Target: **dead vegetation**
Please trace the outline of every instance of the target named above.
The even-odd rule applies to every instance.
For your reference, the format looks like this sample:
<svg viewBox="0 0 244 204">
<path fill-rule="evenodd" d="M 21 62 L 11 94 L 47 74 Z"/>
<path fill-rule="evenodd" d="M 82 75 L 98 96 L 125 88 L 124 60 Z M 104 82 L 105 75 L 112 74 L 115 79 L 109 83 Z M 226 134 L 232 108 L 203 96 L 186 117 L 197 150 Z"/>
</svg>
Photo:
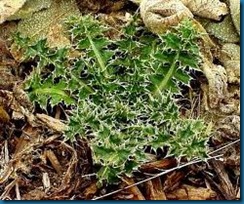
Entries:
<svg viewBox="0 0 244 204">
<path fill-rule="evenodd" d="M 66 45 L 70 43 L 59 24 L 66 15 L 67 7 L 71 12 L 92 13 L 98 15 L 98 19 L 118 28 L 116 33 L 110 33 L 111 36 L 118 35 L 120 25 L 126 24 L 137 10 L 139 1 L 116 0 L 92 1 L 80 0 L 63 2 L 64 8 L 58 8 L 56 0 L 44 1 L 43 7 L 34 7 L 26 0 L 10 6 L 0 17 L 0 70 L 0 200 L 94 200 L 99 199 L 122 200 L 240 200 L 240 69 L 240 53 L 238 21 L 235 17 L 239 17 L 234 11 L 232 1 L 215 1 L 217 10 L 210 11 L 209 0 L 205 2 L 207 13 L 198 12 L 197 6 L 189 1 L 167 1 L 173 4 L 184 8 L 186 14 L 192 18 L 199 19 L 201 26 L 209 34 L 208 38 L 214 43 L 214 48 L 208 44 L 202 53 L 207 62 L 203 65 L 203 74 L 197 72 L 192 74 L 194 78 L 191 89 L 185 90 L 183 103 L 187 101 L 182 107 L 182 114 L 196 115 L 214 123 L 214 131 L 209 140 L 210 149 L 209 156 L 206 162 L 199 160 L 187 161 L 183 159 L 179 160 L 173 157 L 164 158 L 164 152 L 158 152 L 152 156 L 152 161 L 142 165 L 132 178 L 124 176 L 118 185 L 108 185 L 98 186 L 96 177 L 97 167 L 93 162 L 91 149 L 85 139 L 77 138 L 76 142 L 66 141 L 63 136 L 63 132 L 67 127 L 64 106 L 58 105 L 45 111 L 35 104 L 31 103 L 23 88 L 23 81 L 33 65 L 21 63 L 19 53 L 12 49 L 9 39 L 11 32 L 24 30 L 29 35 L 28 25 L 33 23 L 35 18 L 42 19 L 33 37 L 47 36 L 49 44 L 56 46 Z M 142 11 L 142 18 L 150 29 L 154 29 L 154 20 L 146 21 L 154 16 L 168 11 L 155 4 L 146 7 L 151 9 Z M 226 27 L 227 33 L 220 34 L 215 27 L 221 26 L 225 21 L 217 22 L 222 15 L 232 21 Z M 0 10 L 6 8 L 1 4 L 12 2 L 5 0 L 0 3 Z M 162 28 L 166 30 L 170 25 L 162 24 Z M 29 14 L 24 8 L 33 8 Z M 187 108 L 187 103 L 191 104 L 191 109 Z M 45 17 L 52 21 L 48 24 Z M 171 14 L 175 22 L 175 13 Z M 163 1 L 157 0 L 158 4 Z"/>
</svg>

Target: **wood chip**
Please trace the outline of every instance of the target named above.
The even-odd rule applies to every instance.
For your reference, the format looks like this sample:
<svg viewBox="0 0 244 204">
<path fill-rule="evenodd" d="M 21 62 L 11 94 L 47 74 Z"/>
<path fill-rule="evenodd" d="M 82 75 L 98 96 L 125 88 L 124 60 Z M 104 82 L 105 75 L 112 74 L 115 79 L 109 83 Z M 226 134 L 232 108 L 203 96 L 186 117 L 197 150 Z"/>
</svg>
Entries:
<svg viewBox="0 0 244 204">
<path fill-rule="evenodd" d="M 5 187 L 4 191 L 0 196 L 0 200 L 5 200 L 6 197 L 8 197 L 10 191 L 13 189 L 17 182 L 17 179 L 15 179 Z"/>
<path fill-rule="evenodd" d="M 84 193 L 85 199 L 91 199 L 96 193 L 98 189 L 95 181 L 94 183 L 93 183 L 84 190 Z"/>
<path fill-rule="evenodd" d="M 178 187 L 183 179 L 184 179 L 185 175 L 185 173 L 181 171 L 174 171 L 174 172 L 167 174 L 166 179 L 164 183 L 164 191 L 166 192 L 171 191 L 177 188 L 178 188 Z"/>
<path fill-rule="evenodd" d="M 240 200 L 240 187 L 237 193 L 236 198 L 238 200 Z"/>
<path fill-rule="evenodd" d="M 215 161 L 212 162 L 213 165 L 215 170 L 216 170 L 217 176 L 219 177 L 220 185 L 218 185 L 219 188 L 221 192 L 222 193 L 226 200 L 234 200 L 236 197 L 235 191 L 233 185 L 230 180 L 227 172 L 226 171 L 225 166 L 224 168 L 223 162 L 215 160 Z"/>
<path fill-rule="evenodd" d="M 176 166 L 176 160 L 173 158 L 167 158 L 165 159 L 164 159 L 156 161 L 143 164 L 140 168 L 141 171 L 153 173 L 151 172 L 158 172 L 158 170 L 161 170 L 171 168 L 175 166 Z"/>
<path fill-rule="evenodd" d="M 52 150 L 46 150 L 44 153 L 47 157 L 51 163 L 53 167 L 59 175 L 61 175 L 63 171 L 59 161 L 58 160 L 58 159 L 55 154 Z"/>
<path fill-rule="evenodd" d="M 167 200 L 166 196 L 164 192 L 160 178 L 156 178 L 151 180 L 145 183 L 146 189 L 146 196 L 147 200 Z"/>
<path fill-rule="evenodd" d="M 19 185 L 17 181 L 15 187 L 16 196 L 16 200 L 21 200 L 20 190 L 19 189 Z"/>
<path fill-rule="evenodd" d="M 142 194 L 138 187 L 136 186 L 134 186 L 128 189 L 125 190 L 132 194 L 135 196 L 131 199 L 134 200 L 145 200 L 145 198 Z M 129 186 L 135 184 L 134 180 L 131 178 L 126 177 L 122 178 L 123 181 L 126 186 Z"/>
<path fill-rule="evenodd" d="M 3 106 L 0 105 L 0 123 L 8 123 L 10 120 L 10 116 L 9 115 L 3 107 Z"/>
<path fill-rule="evenodd" d="M 188 185 L 182 185 L 180 188 L 172 192 L 168 193 L 166 193 L 167 198 L 171 200 L 211 200 L 216 197 L 216 192 L 210 189 L 201 187 L 195 187 Z"/>
<path fill-rule="evenodd" d="M 46 194 L 43 191 L 38 189 L 38 187 L 35 189 L 30 191 L 22 196 L 22 200 L 40 200 L 44 198 Z"/>
<path fill-rule="evenodd" d="M 50 189 L 51 185 L 49 176 L 47 172 L 44 172 L 42 175 L 42 180 L 43 186 L 45 190 L 46 193 L 49 189 Z"/>
<path fill-rule="evenodd" d="M 5 140 L 4 145 L 4 163 L 8 163 L 9 161 L 9 155 L 8 142 L 9 141 Z"/>
<path fill-rule="evenodd" d="M 30 172 L 31 168 L 31 164 L 33 159 L 32 155 L 33 147 L 39 143 L 39 139 L 38 136 L 39 134 L 37 130 L 28 125 L 23 129 L 23 132 L 19 139 L 17 145 L 16 143 L 14 154 L 10 157 L 12 157 L 6 165 L 3 171 L 1 172 L 0 177 L 0 183 L 2 183 L 6 181 L 10 177 L 16 178 L 18 174 L 11 174 L 19 170 L 27 174 Z"/>
<path fill-rule="evenodd" d="M 59 120 L 45 114 L 36 114 L 36 117 L 43 123 L 48 127 L 53 130 L 57 132 L 61 132 L 60 133 L 64 132 L 67 128 L 67 126 Z"/>
<path fill-rule="evenodd" d="M 5 166 L 4 166 L 0 174 L 0 184 L 2 184 L 6 181 L 8 180 L 14 169 L 13 168 L 12 164 L 9 163 Z"/>
</svg>

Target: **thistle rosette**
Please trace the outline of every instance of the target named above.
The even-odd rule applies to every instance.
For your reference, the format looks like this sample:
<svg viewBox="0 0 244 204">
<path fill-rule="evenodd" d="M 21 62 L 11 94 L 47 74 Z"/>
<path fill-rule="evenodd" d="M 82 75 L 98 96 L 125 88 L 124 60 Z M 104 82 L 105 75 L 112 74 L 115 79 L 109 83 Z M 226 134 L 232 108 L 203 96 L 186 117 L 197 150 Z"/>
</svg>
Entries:
<svg viewBox="0 0 244 204">
<path fill-rule="evenodd" d="M 77 136 L 85 137 L 89 141 L 95 163 L 101 167 L 97 174 L 100 182 L 116 183 L 119 177 L 125 175 L 131 176 L 133 172 L 142 164 L 151 160 L 144 151 L 148 146 L 155 150 L 168 146 L 168 156 L 185 157 L 189 159 L 196 157 L 205 157 L 207 152 L 206 142 L 209 136 L 209 129 L 202 120 L 182 118 L 172 93 L 179 93 L 181 84 L 189 85 L 191 78 L 188 72 L 192 69 L 198 69 L 200 58 L 198 42 L 199 36 L 191 22 L 185 21 L 177 27 L 158 37 L 141 27 L 136 26 L 133 22 L 124 28 L 119 39 L 110 39 L 108 35 L 109 27 L 102 24 L 90 16 L 68 18 L 66 23 L 72 44 L 70 48 L 58 49 L 49 49 L 44 39 L 32 45 L 28 40 L 17 36 L 16 43 L 23 52 L 24 60 L 35 59 L 37 66 L 26 82 L 27 91 L 32 101 L 37 101 L 44 107 L 49 103 L 56 106 L 61 100 L 66 104 L 73 104 L 72 116 L 69 118 L 68 129 L 65 133 L 65 138 L 74 141 Z M 68 55 L 69 49 L 74 49 L 80 53 L 80 57 L 71 60 Z"/>
</svg>

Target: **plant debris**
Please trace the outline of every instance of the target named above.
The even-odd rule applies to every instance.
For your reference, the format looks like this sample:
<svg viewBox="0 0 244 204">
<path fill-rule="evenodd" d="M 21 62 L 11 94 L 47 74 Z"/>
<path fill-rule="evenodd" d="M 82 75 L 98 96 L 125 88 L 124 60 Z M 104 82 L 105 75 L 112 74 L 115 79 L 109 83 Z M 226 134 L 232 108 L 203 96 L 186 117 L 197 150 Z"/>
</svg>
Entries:
<svg viewBox="0 0 244 204">
<path fill-rule="evenodd" d="M 2 0 L 0 4 L 0 192 L 0 200 L 170 200 L 240 200 L 240 29 L 240 1 L 200 0 L 155 0 L 104 0 L 100 1 L 74 0 L 63 1 L 51 0 L 18 0 L 14 1 Z"/>
</svg>

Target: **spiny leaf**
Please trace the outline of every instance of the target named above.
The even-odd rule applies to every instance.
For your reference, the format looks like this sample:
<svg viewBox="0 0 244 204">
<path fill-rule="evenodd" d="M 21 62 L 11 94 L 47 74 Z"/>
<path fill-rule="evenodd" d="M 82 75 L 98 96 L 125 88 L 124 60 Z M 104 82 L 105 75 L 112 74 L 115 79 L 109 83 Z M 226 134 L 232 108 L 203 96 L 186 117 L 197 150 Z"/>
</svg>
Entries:
<svg viewBox="0 0 244 204">
<path fill-rule="evenodd" d="M 74 59 L 69 59 L 66 49 L 50 49 L 44 39 L 32 45 L 27 39 L 18 36 L 16 42 L 25 55 L 24 60 L 34 59 L 38 63 L 26 83 L 26 88 L 32 101 L 37 101 L 44 107 L 48 103 L 55 105 L 62 101 L 66 104 L 73 104 L 72 115 L 69 119 L 68 129 L 65 133 L 65 138 L 74 141 L 77 136 L 86 138 L 89 142 L 92 152 L 94 162 L 102 167 L 97 174 L 100 184 L 105 181 L 109 183 L 116 183 L 123 174 L 130 176 L 140 165 L 151 160 L 145 153 L 145 148 L 149 146 L 154 150 L 168 146 L 169 153 L 177 157 L 184 156 L 188 158 L 203 157 L 206 150 L 206 141 L 209 134 L 205 124 L 199 120 L 181 119 L 179 109 L 172 96 L 172 92 L 179 93 L 179 83 L 189 84 L 190 77 L 186 74 L 188 70 L 197 69 L 200 60 L 198 43 L 198 35 L 191 23 L 187 21 L 172 31 L 160 36 L 156 36 L 138 27 L 133 23 L 125 28 L 120 38 L 115 40 L 109 39 L 106 34 L 108 28 L 89 16 L 69 18 L 66 23 L 71 37 L 72 46 L 81 52 L 81 57 Z"/>
</svg>

